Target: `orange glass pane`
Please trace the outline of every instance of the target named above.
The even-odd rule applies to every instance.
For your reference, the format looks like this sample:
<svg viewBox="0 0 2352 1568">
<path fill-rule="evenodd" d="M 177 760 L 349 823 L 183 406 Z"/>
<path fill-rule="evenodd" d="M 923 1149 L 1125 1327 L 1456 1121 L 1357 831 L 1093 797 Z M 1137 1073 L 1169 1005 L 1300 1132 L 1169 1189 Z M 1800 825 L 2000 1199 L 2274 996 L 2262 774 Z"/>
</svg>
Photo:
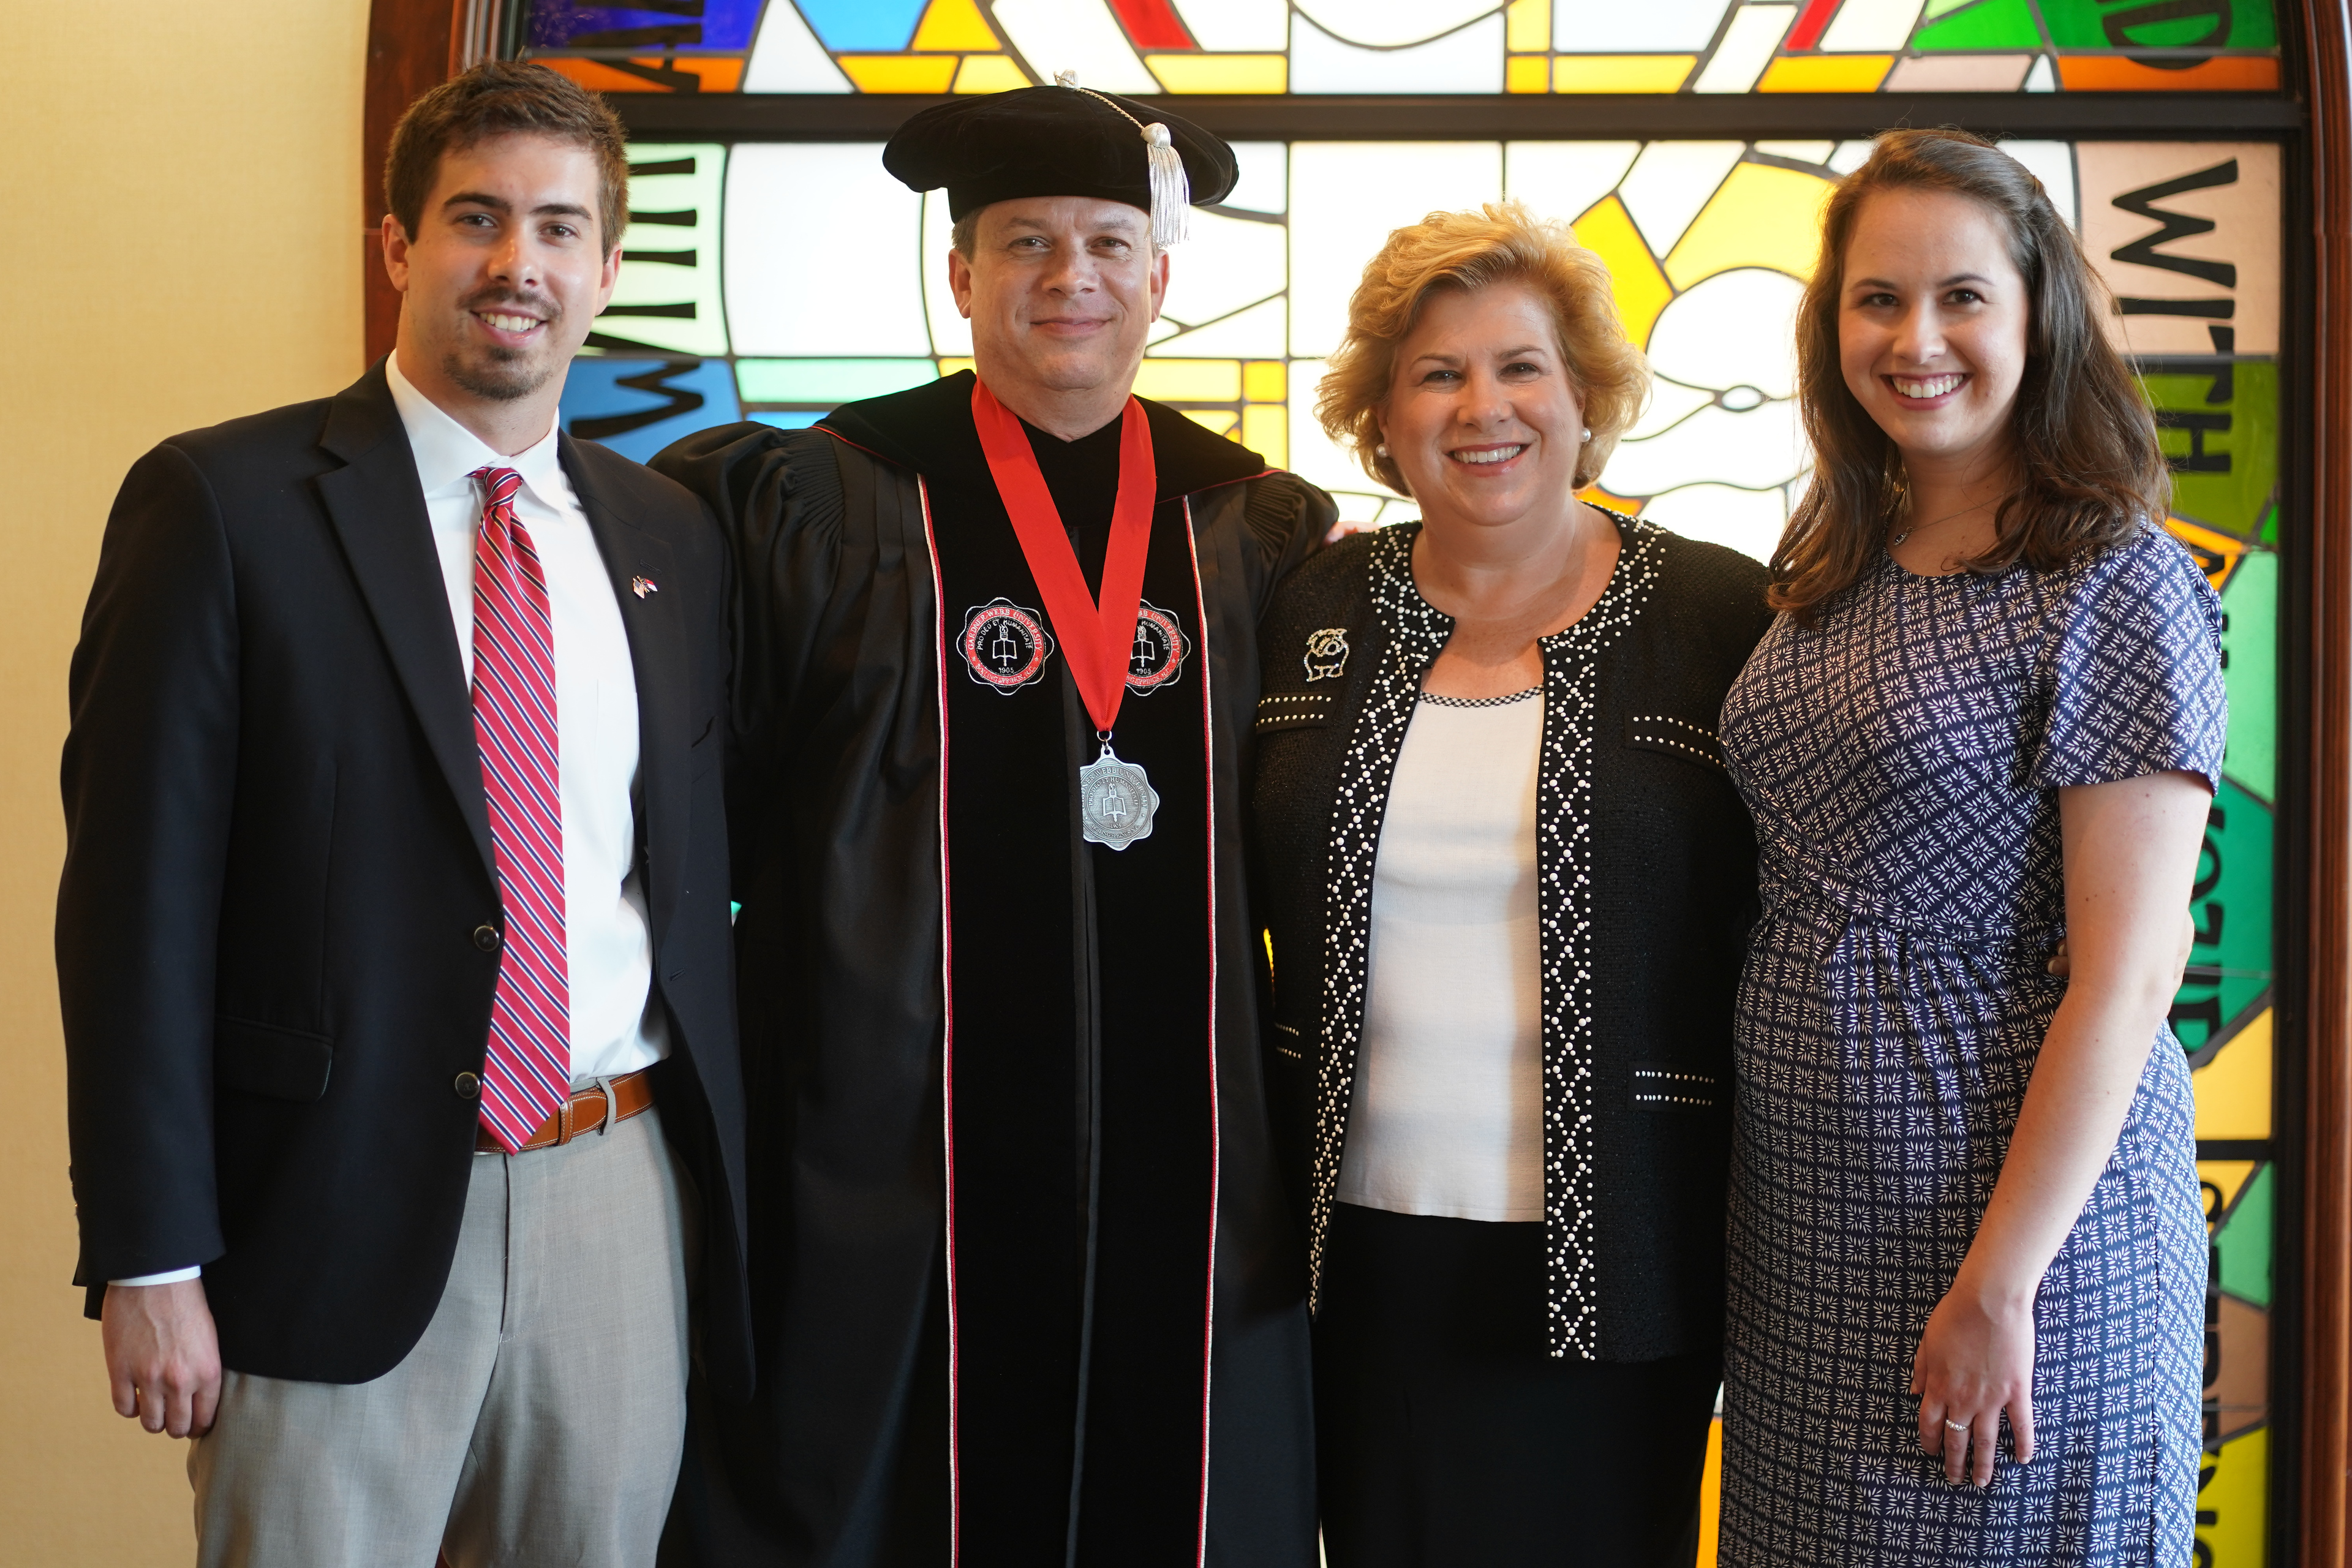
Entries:
<svg viewBox="0 0 2352 1568">
<path fill-rule="evenodd" d="M 2123 57 L 2061 56 L 2058 63 L 2061 80 L 2066 90 L 2126 90 L 2136 91 L 2197 90 L 2276 90 L 2280 85 L 2278 58 L 2272 57 L 2223 57 L 2209 59 L 2185 69 L 2158 69 Z"/>
<path fill-rule="evenodd" d="M 698 79 L 700 91 L 731 93 L 739 90 L 745 63 L 740 58 L 687 58 L 630 59 L 626 64 L 638 69 L 625 69 L 617 63 L 573 58 L 532 56 L 532 63 L 545 66 L 595 91 L 638 93 L 690 90 L 678 77 L 688 76 Z"/>
<path fill-rule="evenodd" d="M 1875 92 L 1894 64 L 1892 56 L 1847 56 L 1789 57 L 1775 59 L 1768 66 L 1755 90 L 1765 92 Z"/>
</svg>

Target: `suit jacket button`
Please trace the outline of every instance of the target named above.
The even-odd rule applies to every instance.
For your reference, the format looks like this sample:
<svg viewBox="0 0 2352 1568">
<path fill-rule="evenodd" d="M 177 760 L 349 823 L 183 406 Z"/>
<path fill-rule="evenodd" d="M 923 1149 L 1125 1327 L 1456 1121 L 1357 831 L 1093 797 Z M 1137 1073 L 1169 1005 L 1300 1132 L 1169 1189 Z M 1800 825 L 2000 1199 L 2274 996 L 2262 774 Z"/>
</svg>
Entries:
<svg viewBox="0 0 2352 1568">
<path fill-rule="evenodd" d="M 478 1099 L 481 1091 L 481 1080 L 478 1075 L 468 1070 L 457 1075 L 453 1082 L 453 1089 L 459 1098 L 469 1100 Z"/>
<path fill-rule="evenodd" d="M 500 947 L 501 938 L 499 930 L 493 925 L 486 923 L 477 927 L 472 934 L 473 942 L 478 948 L 486 952 L 494 952 Z"/>
</svg>

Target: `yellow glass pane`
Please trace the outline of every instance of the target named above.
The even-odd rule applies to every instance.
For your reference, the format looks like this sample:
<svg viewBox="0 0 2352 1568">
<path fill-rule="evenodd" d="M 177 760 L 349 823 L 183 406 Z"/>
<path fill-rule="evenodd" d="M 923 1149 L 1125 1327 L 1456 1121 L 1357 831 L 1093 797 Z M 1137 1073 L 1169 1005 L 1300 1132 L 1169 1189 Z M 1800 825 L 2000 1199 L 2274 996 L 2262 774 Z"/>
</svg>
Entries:
<svg viewBox="0 0 2352 1568">
<path fill-rule="evenodd" d="M 1892 55 L 1781 58 L 1769 64 L 1755 89 L 1763 92 L 1874 92 L 1895 64 Z"/>
<path fill-rule="evenodd" d="M 836 63 L 862 92 L 876 93 L 941 94 L 948 92 L 960 62 L 954 57 L 913 57 L 899 55 L 838 56 Z"/>
<path fill-rule="evenodd" d="M 1002 48 L 1002 44 L 980 12 L 976 0 L 931 0 L 915 34 L 910 47 L 918 51 L 994 51 Z"/>
<path fill-rule="evenodd" d="M 2264 1561 L 2267 1530 L 2268 1429 L 2262 1426 L 2221 1446 L 2218 1454 L 2208 1455 L 2202 1464 L 2211 1467 L 2210 1480 L 2200 1466 L 2200 1488 L 2197 1495 L 2196 1561 L 2221 1565 L 2259 1564 Z"/>
<path fill-rule="evenodd" d="M 1286 468 L 1287 464 L 1287 408 L 1278 405 L 1258 405 L 1244 408 L 1242 413 L 1240 439 L 1244 446 L 1256 452 L 1273 468 Z"/>
<path fill-rule="evenodd" d="M 1674 291 L 1660 270 L 1619 197 L 1612 194 L 1591 208 L 1573 225 L 1578 242 L 1601 258 L 1611 273 L 1621 321 L 1630 341 L 1644 346 L 1657 318 L 1672 298 Z"/>
<path fill-rule="evenodd" d="M 1677 91 L 1690 73 L 1697 57 L 1686 55 L 1560 56 L 1554 60 L 1553 89 L 1561 93 L 1670 93 Z"/>
<path fill-rule="evenodd" d="M 1276 54 L 1157 54 L 1146 56 L 1146 63 L 1170 93 L 1256 94 L 1281 94 L 1287 91 L 1286 57 Z"/>
<path fill-rule="evenodd" d="M 1722 1422 L 1718 1416 L 1711 1423 L 1703 1472 L 1700 1510 L 1698 1551 L 1695 1568 L 1717 1568 L 1722 1458 Z"/>
<path fill-rule="evenodd" d="M 1513 51 L 1548 51 L 1550 47 L 1550 0 L 1510 0 L 1506 10 L 1507 49 Z"/>
<path fill-rule="evenodd" d="M 2200 1139 L 2265 1139 L 2272 1133 L 2273 1011 L 2266 1009 L 2225 1044 L 2206 1066 L 2191 1074 L 2195 1106 L 2195 1135 Z"/>
<path fill-rule="evenodd" d="M 1187 409 L 1181 411 L 1192 420 L 1220 435 L 1232 436 L 1239 416 L 1233 410 L 1204 409 Z"/>
<path fill-rule="evenodd" d="M 1171 403 L 1233 403 L 1242 400 L 1241 362 L 1231 360 L 1145 359 L 1140 365 L 1133 389 L 1137 395 Z"/>
<path fill-rule="evenodd" d="M 1549 90 L 1550 73 L 1548 57 L 1528 55 L 1510 57 L 1507 61 L 1506 88 L 1507 92 L 1538 94 Z"/>
<path fill-rule="evenodd" d="M 1744 163 L 1737 165 L 1668 255 L 1664 270 L 1676 289 L 1685 289 L 1706 278 L 1738 267 L 1763 267 L 1808 279 L 1818 257 L 1821 211 L 1835 186 L 1830 180 L 1778 166 Z"/>
<path fill-rule="evenodd" d="M 1017 63 L 1004 54 L 971 55 L 964 59 L 954 79 L 953 90 L 958 93 L 992 93 L 1031 86 L 1027 77 Z"/>
<path fill-rule="evenodd" d="M 1286 396 L 1286 364 L 1279 360 L 1246 363 L 1244 369 L 1244 396 L 1251 402 L 1283 402 Z"/>
<path fill-rule="evenodd" d="M 941 378 L 950 377 L 966 371 L 975 370 L 976 361 L 969 357 L 943 357 L 939 360 L 939 374 Z"/>
</svg>

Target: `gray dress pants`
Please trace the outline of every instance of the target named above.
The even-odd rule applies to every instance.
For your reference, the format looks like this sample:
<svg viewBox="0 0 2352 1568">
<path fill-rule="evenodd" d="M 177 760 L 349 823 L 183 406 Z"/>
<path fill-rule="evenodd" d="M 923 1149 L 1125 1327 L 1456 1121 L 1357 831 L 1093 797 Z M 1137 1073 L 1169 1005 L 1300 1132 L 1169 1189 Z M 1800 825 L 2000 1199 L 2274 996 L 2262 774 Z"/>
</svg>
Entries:
<svg viewBox="0 0 2352 1568">
<path fill-rule="evenodd" d="M 437 1310 L 421 1341 L 392 1373 L 361 1385 L 307 1383 L 226 1373 L 214 1432 L 190 1445 L 200 1568 L 433 1568 L 436 1550 L 456 1568 L 651 1568 L 682 1452 L 688 1352 L 689 1187 L 651 1110 L 568 1143 L 517 1155 L 477 1154 L 457 1255 Z"/>
</svg>

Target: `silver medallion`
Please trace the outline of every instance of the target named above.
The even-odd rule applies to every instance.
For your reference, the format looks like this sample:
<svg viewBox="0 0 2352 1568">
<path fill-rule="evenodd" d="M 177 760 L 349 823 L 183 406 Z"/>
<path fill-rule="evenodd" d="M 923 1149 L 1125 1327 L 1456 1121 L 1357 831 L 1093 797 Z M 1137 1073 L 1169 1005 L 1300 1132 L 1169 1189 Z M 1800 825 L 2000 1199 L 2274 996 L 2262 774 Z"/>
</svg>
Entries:
<svg viewBox="0 0 2352 1568">
<path fill-rule="evenodd" d="M 1120 761 L 1105 740 L 1098 760 L 1079 768 L 1083 839 L 1118 850 L 1150 835 L 1159 799 L 1142 766 Z"/>
</svg>

